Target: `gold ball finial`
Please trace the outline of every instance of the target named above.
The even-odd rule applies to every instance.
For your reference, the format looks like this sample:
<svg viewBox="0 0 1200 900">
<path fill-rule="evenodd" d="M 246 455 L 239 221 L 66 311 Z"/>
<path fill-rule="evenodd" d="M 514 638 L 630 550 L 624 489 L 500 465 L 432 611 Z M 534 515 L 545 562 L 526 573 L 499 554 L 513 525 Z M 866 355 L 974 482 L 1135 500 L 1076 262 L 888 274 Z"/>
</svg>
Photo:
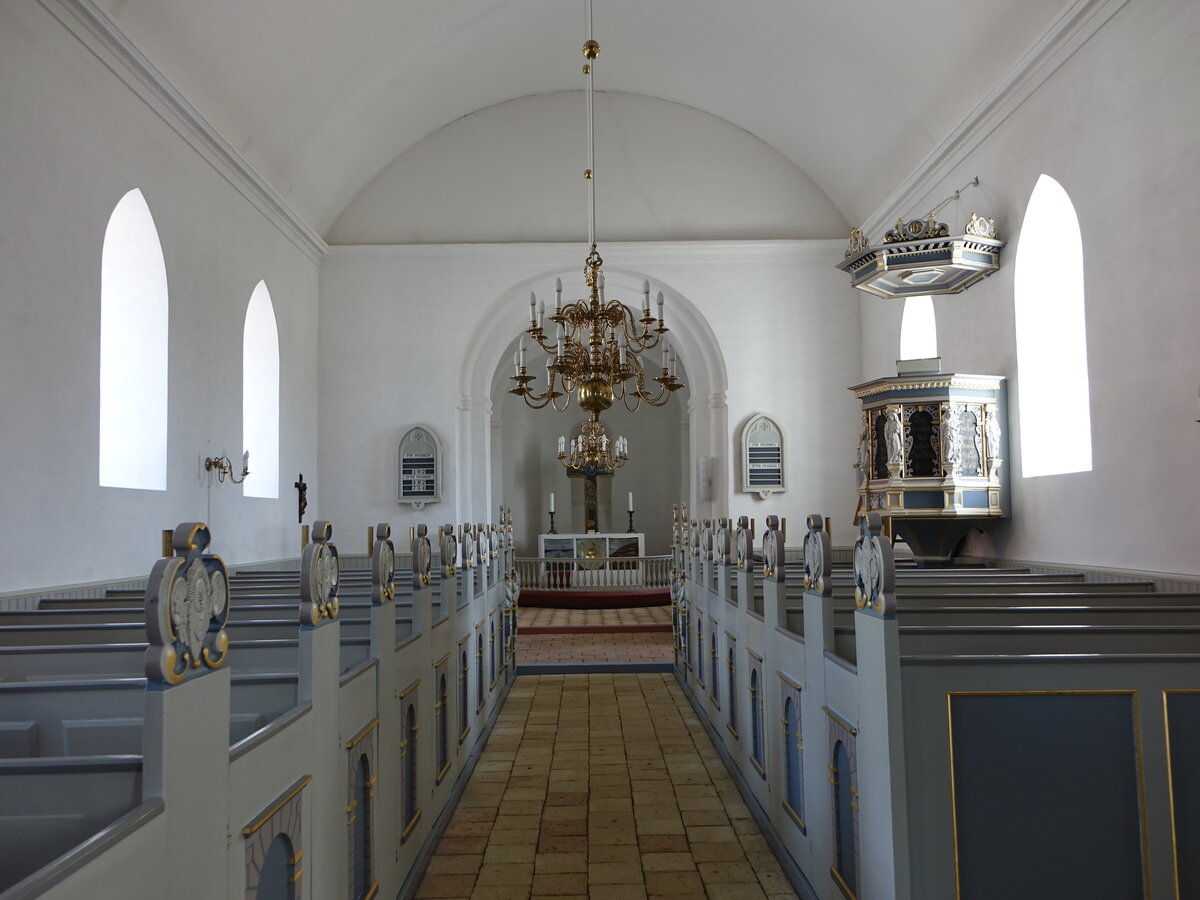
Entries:
<svg viewBox="0 0 1200 900">
<path fill-rule="evenodd" d="M 590 180 L 592 177 L 592 171 L 589 167 L 589 169 L 585 169 L 584 176 L 584 180 Z"/>
<path fill-rule="evenodd" d="M 597 58 L 600 52 L 600 45 L 594 40 L 587 40 L 583 46 L 583 54 L 587 60 L 593 60 Z"/>
<path fill-rule="evenodd" d="M 585 64 L 582 68 L 582 73 L 586 75 L 591 75 L 591 68 L 590 64 Z"/>
</svg>

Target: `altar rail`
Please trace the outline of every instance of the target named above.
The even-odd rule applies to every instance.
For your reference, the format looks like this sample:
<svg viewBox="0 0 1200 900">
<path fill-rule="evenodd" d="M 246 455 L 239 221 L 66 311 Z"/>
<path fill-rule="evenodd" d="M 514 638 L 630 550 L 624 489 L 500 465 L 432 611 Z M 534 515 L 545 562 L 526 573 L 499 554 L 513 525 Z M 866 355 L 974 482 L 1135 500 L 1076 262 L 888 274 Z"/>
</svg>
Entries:
<svg viewBox="0 0 1200 900">
<path fill-rule="evenodd" d="M 630 588 L 634 589 L 669 588 L 671 576 L 671 556 L 648 556 L 644 557 L 583 558 L 516 558 L 516 569 L 522 588 L 536 590 L 594 590 L 598 588 Z"/>
</svg>

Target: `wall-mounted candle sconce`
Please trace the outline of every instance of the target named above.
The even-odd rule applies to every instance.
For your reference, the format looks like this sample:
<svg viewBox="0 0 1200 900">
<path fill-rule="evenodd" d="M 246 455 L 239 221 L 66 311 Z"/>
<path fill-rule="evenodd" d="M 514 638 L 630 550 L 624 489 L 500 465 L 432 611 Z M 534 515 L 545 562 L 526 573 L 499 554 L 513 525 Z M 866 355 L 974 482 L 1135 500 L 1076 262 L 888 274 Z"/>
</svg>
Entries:
<svg viewBox="0 0 1200 900">
<path fill-rule="evenodd" d="M 224 482 L 227 476 L 233 484 L 240 484 L 250 473 L 248 466 L 249 451 L 245 451 L 242 456 L 242 469 L 240 478 L 235 475 L 232 462 L 228 457 L 206 457 L 204 461 L 205 470 L 209 472 L 216 471 L 220 482 Z"/>
</svg>

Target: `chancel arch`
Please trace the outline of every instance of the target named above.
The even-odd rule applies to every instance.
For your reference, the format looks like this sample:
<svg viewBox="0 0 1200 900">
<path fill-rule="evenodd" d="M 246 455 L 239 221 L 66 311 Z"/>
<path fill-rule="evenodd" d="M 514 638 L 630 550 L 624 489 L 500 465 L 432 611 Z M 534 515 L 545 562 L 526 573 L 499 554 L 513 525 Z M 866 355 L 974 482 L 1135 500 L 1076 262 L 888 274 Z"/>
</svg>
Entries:
<svg viewBox="0 0 1200 900">
<path fill-rule="evenodd" d="M 469 485 L 485 489 L 490 507 L 502 503 L 513 508 L 515 521 L 525 525 L 529 533 L 517 535 L 519 544 L 536 545 L 536 535 L 548 528 L 548 479 L 562 469 L 553 458 L 554 442 L 581 418 L 577 406 L 560 415 L 548 410 L 528 411 L 521 400 L 508 394 L 513 372 L 513 353 L 528 322 L 529 295 L 532 290 L 552 308 L 555 278 L 562 278 L 564 303 L 583 297 L 582 252 L 578 244 L 552 250 L 559 263 L 507 288 L 488 309 L 469 336 L 460 374 L 456 445 L 458 496 Z M 718 461 L 711 474 L 711 498 L 724 498 L 729 481 L 728 426 L 726 407 L 727 376 L 719 342 L 705 318 L 687 298 L 647 269 L 615 267 L 605 262 L 607 296 L 633 307 L 640 303 L 643 278 L 665 295 L 667 324 L 681 379 L 687 384 L 661 410 L 644 407 L 632 414 L 614 407 L 602 419 L 615 435 L 622 428 L 655 428 L 655 438 L 638 447 L 630 436 L 631 456 L 659 466 L 654 476 L 666 492 L 656 504 L 634 497 L 636 530 L 660 535 L 670 533 L 669 507 L 681 494 L 696 503 L 695 460 L 702 455 Z M 534 415 L 547 431 L 538 438 L 538 461 L 494 445 L 495 440 L 512 441 Z M 613 482 L 612 527 L 625 532 L 628 492 Z M 526 337 L 528 371 L 545 384 L 544 356 Z M 647 254 L 646 249 L 616 243 L 600 250 L 611 259 Z M 665 441 L 675 448 L 676 457 L 668 461 L 651 445 Z M 646 362 L 660 367 L 659 349 L 647 351 Z M 512 478 L 507 495 L 500 479 Z M 531 418 L 516 420 L 509 413 L 516 411 Z M 687 428 L 680 429 L 680 417 L 687 413 Z M 634 260 L 652 265 L 651 258 Z M 565 499 L 556 489 L 557 501 Z"/>
</svg>

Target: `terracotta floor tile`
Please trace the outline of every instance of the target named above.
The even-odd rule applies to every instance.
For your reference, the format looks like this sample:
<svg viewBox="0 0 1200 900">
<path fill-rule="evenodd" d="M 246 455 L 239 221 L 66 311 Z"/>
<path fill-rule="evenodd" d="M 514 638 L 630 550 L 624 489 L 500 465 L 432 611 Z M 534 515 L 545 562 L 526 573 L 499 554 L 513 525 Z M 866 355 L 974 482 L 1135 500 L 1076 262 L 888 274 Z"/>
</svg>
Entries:
<svg viewBox="0 0 1200 900">
<path fill-rule="evenodd" d="M 672 852 L 687 852 L 690 847 L 685 834 L 639 834 L 638 839 L 639 847 L 643 853 Z"/>
<path fill-rule="evenodd" d="M 537 853 L 588 852 L 588 843 L 586 835 L 566 835 L 554 833 L 548 834 L 543 832 L 537 844 Z"/>
<path fill-rule="evenodd" d="M 577 895 L 588 890 L 587 873 L 579 872 L 577 873 L 557 873 L 535 874 L 532 885 L 532 893 L 538 895 Z"/>
<path fill-rule="evenodd" d="M 587 873 L 587 855 L 584 851 L 574 853 L 537 853 L 535 860 L 535 874 Z"/>
<path fill-rule="evenodd" d="M 477 875 L 484 858 L 483 854 L 455 855 L 439 854 L 435 853 L 431 859 L 426 870 L 426 875 L 459 874 Z"/>
<path fill-rule="evenodd" d="M 636 863 L 641 859 L 638 847 L 631 845 L 601 844 L 593 844 L 588 849 L 588 863 L 621 862 Z"/>
<path fill-rule="evenodd" d="M 418 900 L 426 898 L 450 898 L 470 896 L 476 880 L 475 875 L 442 875 L 433 874 L 424 876 L 415 895 Z"/>
<path fill-rule="evenodd" d="M 498 864 L 485 864 L 479 869 L 477 887 L 498 885 L 509 886 L 523 886 L 528 887 L 531 883 L 533 875 L 533 863 L 500 863 Z"/>
<path fill-rule="evenodd" d="M 670 871 L 672 872 L 647 872 L 645 882 L 647 893 L 653 895 L 673 896 L 678 895 L 705 896 L 705 887 L 699 875 L 695 872 Z"/>
<path fill-rule="evenodd" d="M 587 877 L 588 885 L 617 884 L 642 884 L 644 879 L 640 862 L 589 862 Z"/>
<path fill-rule="evenodd" d="M 483 864 L 530 863 L 534 861 L 536 850 L 535 846 L 524 844 L 491 844 L 487 848 L 483 858 Z"/>
<path fill-rule="evenodd" d="M 643 869 L 646 873 L 655 872 L 672 872 L 697 871 L 695 860 L 690 852 L 663 852 L 659 853 L 644 853 L 641 858 Z"/>
</svg>

